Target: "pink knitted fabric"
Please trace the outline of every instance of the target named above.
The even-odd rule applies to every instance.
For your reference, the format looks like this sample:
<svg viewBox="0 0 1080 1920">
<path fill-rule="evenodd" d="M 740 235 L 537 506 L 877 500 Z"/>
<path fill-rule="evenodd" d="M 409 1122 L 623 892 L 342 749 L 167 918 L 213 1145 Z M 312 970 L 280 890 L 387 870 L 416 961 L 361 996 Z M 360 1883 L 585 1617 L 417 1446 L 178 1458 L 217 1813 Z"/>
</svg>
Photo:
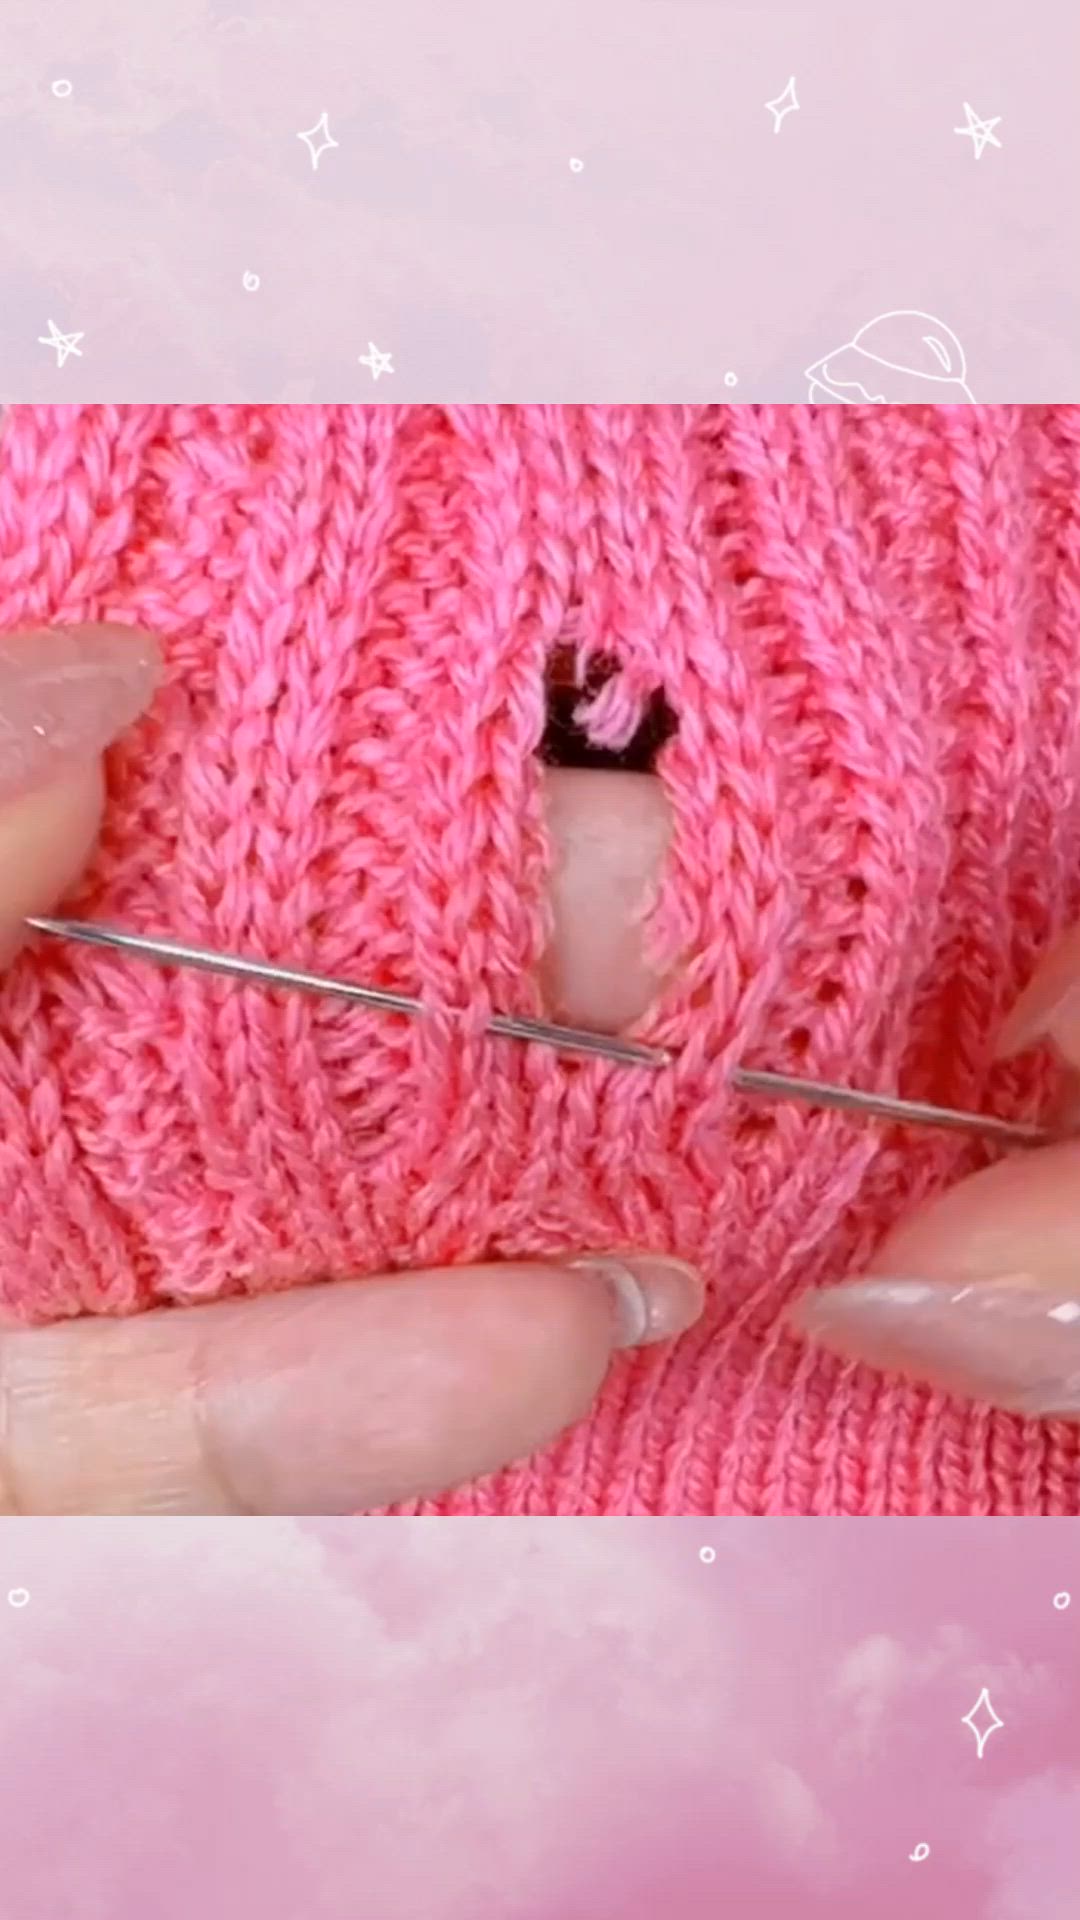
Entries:
<svg viewBox="0 0 1080 1920">
<path fill-rule="evenodd" d="M 150 717 L 112 754 L 108 828 L 77 911 L 418 993 L 446 1010 L 422 1024 L 51 945 L 20 960 L 0 985 L 0 1299 L 25 1319 L 112 1312 L 378 1269 L 636 1243 L 701 1261 L 712 1289 L 706 1320 L 674 1346 L 620 1358 L 593 1415 L 548 1452 L 424 1510 L 463 1513 L 1075 1513 L 1080 1507 L 1078 1432 L 994 1414 L 806 1353 L 777 1327 L 794 1292 L 855 1270 L 900 1211 L 978 1162 L 977 1146 L 733 1096 L 727 1070 L 738 1061 L 1028 1115 L 1045 1092 L 1045 1068 L 990 1069 L 1000 1011 L 1080 899 L 1080 408 L 197 407 L 15 408 L 0 441 L 0 628 L 104 618 L 143 623 L 163 640 L 170 677 Z M 678 1051 L 656 1075 L 484 1038 L 488 1009 L 538 1012 L 547 858 L 540 803 L 546 660 L 565 639 L 618 663 L 588 716 L 594 740 L 618 745 L 661 690 L 678 725 L 656 762 L 676 820 L 665 881 L 646 931 L 656 961 L 677 971 L 638 1032 Z"/>
</svg>

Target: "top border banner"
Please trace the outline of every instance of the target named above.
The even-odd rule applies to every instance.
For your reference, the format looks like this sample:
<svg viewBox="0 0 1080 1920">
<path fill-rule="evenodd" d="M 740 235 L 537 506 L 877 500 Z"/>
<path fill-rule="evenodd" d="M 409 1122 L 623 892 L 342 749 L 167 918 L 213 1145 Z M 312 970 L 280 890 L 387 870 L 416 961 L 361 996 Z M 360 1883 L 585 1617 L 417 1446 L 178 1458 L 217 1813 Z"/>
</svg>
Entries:
<svg viewBox="0 0 1080 1920">
<path fill-rule="evenodd" d="M 433 401 L 1063 402 L 1080 400 L 1080 262 L 1072 204 L 1080 174 L 1080 9 L 1070 0 L 921 0 L 871 7 L 844 0 L 547 0 L 543 7 L 442 0 L 174 0 L 170 3 L 7 0 L 0 25 L 0 157 L 4 187 L 0 257 L 0 401 L 416 402 Z"/>
</svg>

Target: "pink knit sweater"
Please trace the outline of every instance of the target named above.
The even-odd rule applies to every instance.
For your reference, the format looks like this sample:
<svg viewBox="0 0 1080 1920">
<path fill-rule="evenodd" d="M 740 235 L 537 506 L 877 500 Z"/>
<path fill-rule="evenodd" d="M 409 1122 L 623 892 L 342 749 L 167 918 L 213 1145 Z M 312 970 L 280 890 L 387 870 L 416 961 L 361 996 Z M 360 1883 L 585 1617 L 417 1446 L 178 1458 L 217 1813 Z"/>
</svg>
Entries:
<svg viewBox="0 0 1080 1920">
<path fill-rule="evenodd" d="M 676 1345 L 620 1358 L 593 1415 L 548 1452 L 426 1509 L 462 1513 L 1075 1513 L 1080 1507 L 1078 1432 L 1022 1422 L 807 1353 L 778 1329 L 793 1293 L 856 1268 L 900 1211 L 978 1161 L 977 1146 L 734 1097 L 727 1072 L 736 1061 L 1025 1114 L 1038 1107 L 1041 1069 L 988 1066 L 1001 1008 L 1080 897 L 1080 408 L 191 407 L 15 408 L 0 440 L 0 628 L 102 617 L 142 623 L 162 638 L 171 675 L 149 718 L 114 752 L 105 840 L 78 909 L 112 921 L 422 993 L 449 1011 L 415 1023 L 56 946 L 23 957 L 0 984 L 0 1298 L 26 1319 L 112 1311 L 392 1267 L 638 1243 L 701 1262 L 712 1290 L 707 1318 Z M 547 935 L 539 747 L 545 724 L 545 664 L 566 639 L 617 664 L 588 716 L 594 741 L 619 746 L 661 691 L 676 723 L 655 764 L 675 814 L 674 844 L 648 936 L 657 961 L 677 972 L 638 1032 L 679 1052 L 662 1073 L 577 1062 L 481 1036 L 487 1009 L 540 1012 L 536 969 Z"/>
</svg>

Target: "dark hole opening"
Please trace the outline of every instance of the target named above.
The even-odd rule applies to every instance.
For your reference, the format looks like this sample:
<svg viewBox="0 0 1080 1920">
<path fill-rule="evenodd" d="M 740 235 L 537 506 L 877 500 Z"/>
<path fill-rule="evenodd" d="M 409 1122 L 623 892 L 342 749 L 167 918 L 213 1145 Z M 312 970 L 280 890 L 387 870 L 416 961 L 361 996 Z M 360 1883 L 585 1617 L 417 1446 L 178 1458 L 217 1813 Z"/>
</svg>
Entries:
<svg viewBox="0 0 1080 1920">
<path fill-rule="evenodd" d="M 578 677 L 575 653 L 571 647 L 556 648 L 549 659 L 546 675 L 546 724 L 539 751 L 546 765 L 565 767 L 612 768 L 631 771 L 652 772 L 658 752 L 676 731 L 677 721 L 661 690 L 653 695 L 631 740 L 617 751 L 592 744 L 574 716 L 583 702 L 596 696 L 605 684 L 618 673 L 618 663 L 609 656 L 597 655 L 590 661 L 583 679 Z"/>
</svg>

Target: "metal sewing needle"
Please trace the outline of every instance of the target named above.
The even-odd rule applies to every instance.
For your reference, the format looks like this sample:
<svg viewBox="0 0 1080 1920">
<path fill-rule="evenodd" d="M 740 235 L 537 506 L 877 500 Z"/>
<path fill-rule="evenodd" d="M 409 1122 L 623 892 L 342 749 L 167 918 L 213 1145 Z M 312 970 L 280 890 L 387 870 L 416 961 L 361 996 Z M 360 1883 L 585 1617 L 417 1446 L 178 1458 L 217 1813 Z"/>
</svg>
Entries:
<svg viewBox="0 0 1080 1920">
<path fill-rule="evenodd" d="M 135 954 L 162 964 L 191 968 L 313 994 L 347 999 L 378 1010 L 422 1017 L 432 1012 L 422 1001 L 396 992 L 364 986 L 300 970 L 153 937 L 139 935 L 95 923 L 34 917 L 25 922 L 36 931 L 73 941 Z M 501 1036 L 548 1044 L 566 1053 L 606 1057 L 622 1063 L 655 1068 L 669 1063 L 671 1056 L 661 1049 L 521 1016 L 496 1014 L 490 1017 L 487 1030 Z"/>
<path fill-rule="evenodd" d="M 349 1000 L 377 1009 L 418 1017 L 430 1010 L 413 997 L 261 961 L 82 921 L 34 917 L 25 923 L 34 930 L 55 937 L 133 954 L 162 964 L 193 968 L 231 977 Z M 978 1134 L 1015 1144 L 1036 1145 L 1057 1137 L 1035 1125 L 764 1071 L 736 1069 L 731 1079 L 739 1091 L 776 1100 L 789 1100 L 908 1124 Z M 564 1053 L 607 1058 L 620 1063 L 657 1069 L 671 1063 L 672 1055 L 660 1048 L 521 1016 L 495 1014 L 488 1021 L 488 1030 L 496 1035 L 549 1045 Z"/>
<path fill-rule="evenodd" d="M 771 1072 L 737 1069 L 732 1076 L 733 1084 L 742 1091 L 781 1100 L 786 1099 L 927 1127 L 971 1133 L 1023 1145 L 1045 1144 L 1057 1136 L 1037 1124 L 1006 1120 L 994 1115 L 980 1114 L 824 1083 L 811 1082 Z"/>
</svg>

